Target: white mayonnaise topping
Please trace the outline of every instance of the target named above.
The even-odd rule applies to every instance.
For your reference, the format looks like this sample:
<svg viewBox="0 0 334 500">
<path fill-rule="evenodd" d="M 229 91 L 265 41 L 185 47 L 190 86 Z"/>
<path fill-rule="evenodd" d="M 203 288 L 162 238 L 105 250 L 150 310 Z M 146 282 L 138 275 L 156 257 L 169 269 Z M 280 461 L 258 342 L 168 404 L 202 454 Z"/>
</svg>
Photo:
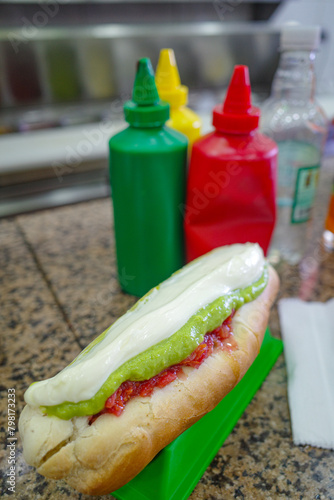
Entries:
<svg viewBox="0 0 334 500">
<path fill-rule="evenodd" d="M 201 308 L 233 290 L 246 287 L 260 278 L 264 268 L 264 259 L 262 249 L 256 244 L 249 243 L 244 245 L 238 244 L 218 248 L 187 265 L 180 271 L 165 281 L 146 298 L 138 303 L 137 307 L 121 317 L 109 328 L 106 336 L 87 353 L 52 378 L 36 383 L 29 387 L 25 394 L 25 401 L 32 406 L 50 406 L 66 402 L 78 402 L 89 399 L 94 396 L 112 372 L 132 358 L 175 333 Z"/>
</svg>

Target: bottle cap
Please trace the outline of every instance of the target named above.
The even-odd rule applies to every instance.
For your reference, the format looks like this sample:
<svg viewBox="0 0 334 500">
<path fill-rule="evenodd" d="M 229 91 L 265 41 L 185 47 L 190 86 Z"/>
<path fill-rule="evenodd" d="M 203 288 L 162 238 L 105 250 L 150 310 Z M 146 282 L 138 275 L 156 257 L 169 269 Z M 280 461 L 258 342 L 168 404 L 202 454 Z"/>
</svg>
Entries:
<svg viewBox="0 0 334 500">
<path fill-rule="evenodd" d="M 296 22 L 291 22 L 284 24 L 281 31 L 280 42 L 280 50 L 305 50 L 309 51 L 318 50 L 320 43 L 321 31 L 320 26 L 303 26 Z"/>
<path fill-rule="evenodd" d="M 250 132 L 258 127 L 260 115 L 260 108 L 253 107 L 251 103 L 251 91 L 248 67 L 240 65 L 235 67 L 226 95 L 224 103 L 215 107 L 213 111 L 213 119 L 212 124 L 217 130 L 235 134 L 245 134 Z"/>
<path fill-rule="evenodd" d="M 175 58 L 174 51 L 171 49 L 161 49 L 159 59 L 156 71 L 156 82 L 160 98 L 168 102 L 171 106 L 176 107 L 181 106 L 186 104 L 188 99 L 188 88 L 181 84 L 178 70 Z"/>
<path fill-rule="evenodd" d="M 126 121 L 131 125 L 137 127 L 157 127 L 163 125 L 169 118 L 169 103 L 160 100 L 155 82 L 153 69 L 149 58 L 143 58 L 138 61 L 136 75 L 133 89 L 132 100 L 128 101 L 124 104 L 124 112 Z"/>
</svg>

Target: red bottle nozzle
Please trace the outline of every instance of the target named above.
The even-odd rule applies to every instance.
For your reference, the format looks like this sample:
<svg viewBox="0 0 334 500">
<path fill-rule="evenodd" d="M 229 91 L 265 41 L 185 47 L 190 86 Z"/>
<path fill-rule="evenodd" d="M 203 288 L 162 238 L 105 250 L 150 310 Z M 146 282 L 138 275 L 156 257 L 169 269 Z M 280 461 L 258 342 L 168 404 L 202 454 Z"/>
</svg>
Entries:
<svg viewBox="0 0 334 500">
<path fill-rule="evenodd" d="M 245 134 L 250 132 L 258 127 L 260 115 L 260 108 L 253 107 L 251 103 L 251 90 L 248 67 L 240 65 L 235 67 L 227 92 L 224 103 L 215 107 L 213 113 L 213 125 L 217 130 L 237 134 Z"/>
<path fill-rule="evenodd" d="M 248 68 L 245 66 L 236 66 L 229 85 L 225 99 L 223 107 L 223 112 L 226 113 L 243 114 L 247 113 L 251 106 L 251 91 Z"/>
</svg>

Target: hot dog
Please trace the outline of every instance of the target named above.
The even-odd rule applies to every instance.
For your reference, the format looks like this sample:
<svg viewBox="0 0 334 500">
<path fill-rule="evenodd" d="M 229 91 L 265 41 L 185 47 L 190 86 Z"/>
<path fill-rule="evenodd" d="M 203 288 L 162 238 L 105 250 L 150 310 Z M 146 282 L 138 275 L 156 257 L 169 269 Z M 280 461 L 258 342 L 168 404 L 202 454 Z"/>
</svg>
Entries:
<svg viewBox="0 0 334 500">
<path fill-rule="evenodd" d="M 41 474 L 54 479 L 64 478 L 72 486 L 83 493 L 96 494 L 110 493 L 127 483 L 145 467 L 159 451 L 218 404 L 243 376 L 259 352 L 272 304 L 279 287 L 277 273 L 266 263 L 259 245 L 247 244 L 219 248 L 190 263 L 145 296 L 82 352 L 72 363 L 53 378 L 32 384 L 25 393 L 26 406 L 20 416 L 19 427 L 25 460 Z"/>
</svg>

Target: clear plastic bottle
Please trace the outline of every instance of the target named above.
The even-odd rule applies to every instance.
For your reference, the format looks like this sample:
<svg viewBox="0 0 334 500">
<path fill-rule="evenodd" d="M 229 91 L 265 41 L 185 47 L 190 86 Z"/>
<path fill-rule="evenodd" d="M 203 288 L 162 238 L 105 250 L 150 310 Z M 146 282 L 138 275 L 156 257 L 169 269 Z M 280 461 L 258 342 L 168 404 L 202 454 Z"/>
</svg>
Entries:
<svg viewBox="0 0 334 500">
<path fill-rule="evenodd" d="M 274 261 L 282 259 L 294 264 L 301 260 L 307 248 L 311 219 L 323 149 L 327 133 L 327 121 L 325 113 L 315 101 L 315 79 L 314 66 L 315 52 L 320 42 L 320 28 L 295 25 L 287 25 L 282 28 L 281 39 L 281 54 L 279 66 L 274 78 L 271 95 L 262 108 L 261 131 L 275 140 L 279 149 L 278 161 L 277 214 L 277 222 L 269 254 Z"/>
</svg>

